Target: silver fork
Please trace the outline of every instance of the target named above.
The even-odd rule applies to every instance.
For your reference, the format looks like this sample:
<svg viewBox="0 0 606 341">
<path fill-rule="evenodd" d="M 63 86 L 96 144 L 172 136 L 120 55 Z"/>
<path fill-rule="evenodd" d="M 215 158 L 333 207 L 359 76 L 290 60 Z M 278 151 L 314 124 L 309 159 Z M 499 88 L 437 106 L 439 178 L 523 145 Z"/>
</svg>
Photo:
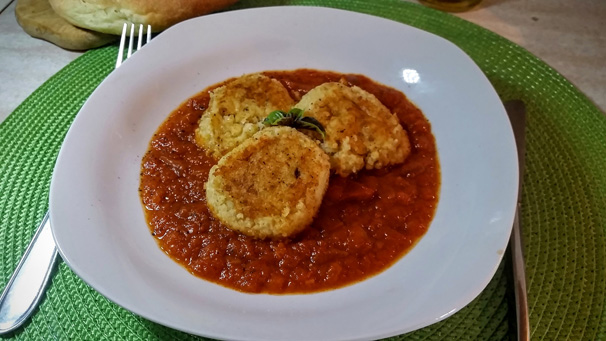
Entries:
<svg viewBox="0 0 606 341">
<path fill-rule="evenodd" d="M 52 234 L 48 211 L 41 222 L 21 259 L 3 291 L 0 297 L 0 335 L 12 332 L 23 324 L 34 311 L 43 296 L 46 287 L 50 279 L 58 253 Z M 126 56 L 127 59 L 136 51 L 141 50 L 143 43 L 143 35 L 146 35 L 146 44 L 151 40 L 151 25 L 146 26 L 148 31 L 144 34 L 143 25 L 139 25 L 139 31 L 135 30 L 135 24 L 130 24 L 130 31 L 128 49 Z M 115 69 L 119 67 L 125 59 L 124 53 L 127 36 L 127 29 L 129 25 L 124 23 Z M 137 50 L 133 50 L 134 36 L 138 36 Z"/>
<path fill-rule="evenodd" d="M 135 50 L 133 50 L 134 39 L 135 33 L 135 24 L 130 24 L 130 30 L 128 30 L 128 24 L 124 22 L 121 36 L 119 52 L 118 55 L 115 68 L 118 68 L 122 63 L 124 59 L 124 55 L 125 45 L 127 37 L 127 32 L 130 32 L 128 40 L 129 42 L 126 58 L 129 58 Z M 144 28 L 143 24 L 140 24 L 136 35 L 138 36 L 137 51 L 142 48 Z M 151 39 L 151 32 L 152 30 L 150 25 L 147 25 L 146 39 L 146 43 L 149 43 Z"/>
</svg>

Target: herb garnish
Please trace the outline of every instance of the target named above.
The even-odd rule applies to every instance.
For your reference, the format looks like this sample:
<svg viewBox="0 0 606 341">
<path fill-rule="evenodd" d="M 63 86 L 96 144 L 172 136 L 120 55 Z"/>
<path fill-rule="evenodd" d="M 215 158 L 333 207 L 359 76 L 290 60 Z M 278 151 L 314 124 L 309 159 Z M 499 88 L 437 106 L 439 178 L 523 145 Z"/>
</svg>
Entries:
<svg viewBox="0 0 606 341">
<path fill-rule="evenodd" d="M 276 110 L 272 112 L 264 119 L 263 124 L 267 126 L 289 126 L 298 129 L 302 129 L 315 130 L 322 136 L 322 140 L 325 140 L 325 129 L 319 121 L 312 117 L 303 115 L 303 110 L 296 108 L 292 108 L 287 112 Z"/>
</svg>

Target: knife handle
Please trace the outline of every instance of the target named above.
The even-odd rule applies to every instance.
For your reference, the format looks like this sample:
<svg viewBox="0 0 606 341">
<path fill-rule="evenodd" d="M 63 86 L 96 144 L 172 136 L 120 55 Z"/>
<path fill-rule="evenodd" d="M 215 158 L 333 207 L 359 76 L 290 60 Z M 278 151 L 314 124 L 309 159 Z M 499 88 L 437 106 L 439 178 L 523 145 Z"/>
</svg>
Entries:
<svg viewBox="0 0 606 341">
<path fill-rule="evenodd" d="M 518 203 L 515 214 L 510 243 L 513 265 L 514 291 L 515 292 L 516 308 L 517 326 L 518 336 L 517 340 L 522 341 L 526 341 L 530 340 L 530 335 L 529 318 L 527 298 L 526 280 L 524 258 L 522 246 L 520 221 L 519 216 L 520 208 L 520 204 Z"/>
<path fill-rule="evenodd" d="M 48 211 L 36 231 L 34 236 L 13 274 L 0 297 L 0 335 L 11 332 L 23 324 L 35 309 L 43 295 L 46 286 L 51 276 L 51 274 L 57 255 L 57 249 L 52 234 Z"/>
</svg>

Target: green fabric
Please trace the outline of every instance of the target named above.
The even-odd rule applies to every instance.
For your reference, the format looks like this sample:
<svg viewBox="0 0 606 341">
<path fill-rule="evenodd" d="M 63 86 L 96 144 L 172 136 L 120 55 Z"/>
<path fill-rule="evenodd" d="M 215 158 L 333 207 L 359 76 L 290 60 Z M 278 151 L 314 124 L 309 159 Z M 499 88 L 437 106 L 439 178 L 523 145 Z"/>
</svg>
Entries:
<svg viewBox="0 0 606 341">
<path fill-rule="evenodd" d="M 399 0 L 372 0 L 284 1 L 242 0 L 232 9 L 273 5 L 319 5 L 352 10 L 376 15 L 402 22 L 439 35 L 453 42 L 469 54 L 485 73 L 503 100 L 518 98 L 525 101 L 528 109 L 527 126 L 527 166 L 523 196 L 522 218 L 527 270 L 532 340 L 583 340 L 606 339 L 606 265 L 606 118 L 591 102 L 562 76 L 520 47 L 484 29 L 450 15 Z M 94 89 L 113 69 L 118 47 L 111 46 L 87 52 L 55 75 L 37 90 L 0 125 L 0 287 L 4 287 L 48 206 L 49 183 L 55 159 L 67 129 L 81 106 Z M 63 340 L 150 340 L 199 339 L 140 318 L 110 302 L 85 284 L 63 262 L 59 262 L 57 271 L 42 303 L 30 322 L 8 337 L 36 340 L 58 339 Z M 507 256 L 486 289 L 468 306 L 444 321 L 414 332 L 393 338 L 397 340 L 495 340 L 512 339 L 515 334 L 515 311 L 513 305 L 509 263 Z"/>
</svg>

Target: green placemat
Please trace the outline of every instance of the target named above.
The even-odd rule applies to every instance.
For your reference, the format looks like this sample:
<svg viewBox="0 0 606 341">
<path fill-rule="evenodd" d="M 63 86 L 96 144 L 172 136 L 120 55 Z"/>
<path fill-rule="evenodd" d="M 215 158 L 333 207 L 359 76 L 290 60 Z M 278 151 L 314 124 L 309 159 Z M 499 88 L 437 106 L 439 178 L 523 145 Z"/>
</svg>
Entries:
<svg viewBox="0 0 606 341">
<path fill-rule="evenodd" d="M 590 340 L 606 338 L 606 245 L 606 118 L 588 99 L 558 73 L 520 47 L 484 29 L 450 15 L 399 0 L 251 1 L 242 0 L 233 9 L 273 5 L 316 5 L 347 9 L 389 18 L 439 35 L 453 42 L 469 54 L 485 73 L 503 100 L 518 98 L 524 100 L 528 106 L 527 161 L 522 216 L 527 268 L 531 331 L 533 340 Z M 63 138 L 80 107 L 95 88 L 112 70 L 117 50 L 115 45 L 87 52 L 55 75 L 37 90 L 0 125 L 0 287 L 4 287 L 48 206 L 49 184 L 53 166 Z M 90 288 L 60 261 L 43 302 L 33 318 L 17 331 L 4 337 L 39 340 L 59 339 L 64 340 L 178 340 L 199 338 L 167 328 L 138 317 L 110 302 Z M 515 311 L 511 304 L 512 295 L 509 264 L 506 257 L 488 287 L 468 306 L 444 321 L 414 332 L 393 338 L 397 340 L 493 340 L 512 339 L 515 334 Z"/>
</svg>

